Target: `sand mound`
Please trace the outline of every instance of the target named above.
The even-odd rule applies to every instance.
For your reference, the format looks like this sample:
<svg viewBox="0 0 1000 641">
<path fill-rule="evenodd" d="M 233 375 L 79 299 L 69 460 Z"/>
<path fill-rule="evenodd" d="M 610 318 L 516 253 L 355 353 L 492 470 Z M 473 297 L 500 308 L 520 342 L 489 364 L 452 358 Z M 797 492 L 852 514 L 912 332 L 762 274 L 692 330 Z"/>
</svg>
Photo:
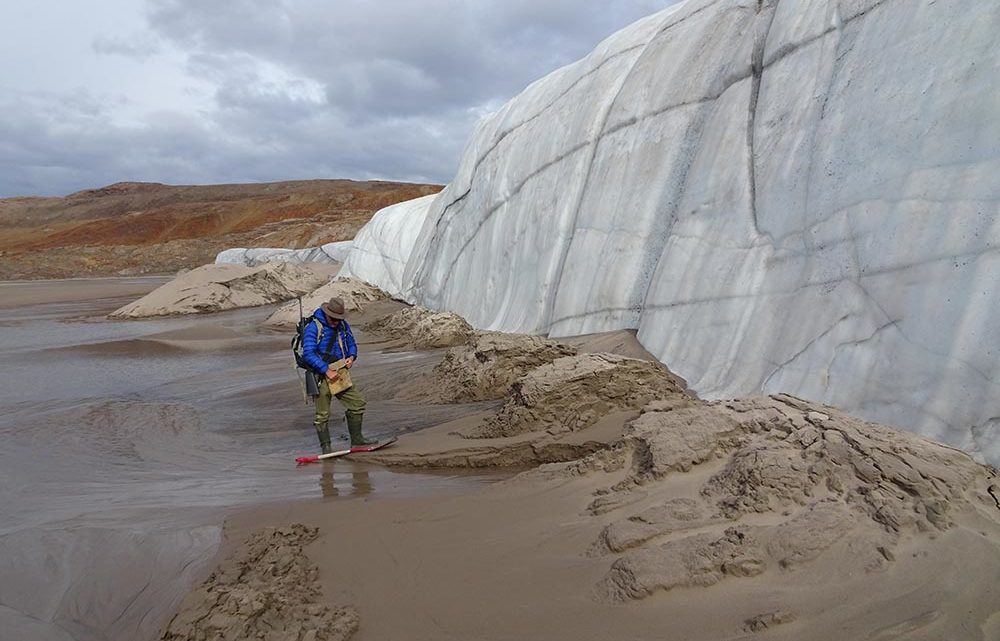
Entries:
<svg viewBox="0 0 1000 641">
<path fill-rule="evenodd" d="M 451 312 L 436 312 L 420 307 L 409 307 L 371 322 L 363 328 L 367 331 L 378 334 L 388 339 L 399 339 L 405 341 L 407 345 L 415 349 L 428 349 L 457 346 L 466 343 L 474 334 L 474 329 L 461 317 Z"/>
<path fill-rule="evenodd" d="M 115 311 L 108 317 L 120 319 L 130 319 L 161 316 L 217 312 L 231 309 L 271 304 L 287 300 L 311 291 L 326 282 L 335 271 L 329 265 L 297 265 L 285 263 L 270 263 L 262 266 L 253 268 L 240 265 L 205 265 L 181 275 L 138 300 Z"/>
<path fill-rule="evenodd" d="M 955 527 L 960 514 L 972 512 L 1000 525 L 996 470 L 978 464 L 964 453 L 904 432 L 859 420 L 825 406 L 811 404 L 786 395 L 715 403 L 653 404 L 626 428 L 625 442 L 631 449 L 631 463 L 622 458 L 624 478 L 591 503 L 590 513 L 627 512 L 604 529 L 591 551 L 597 554 L 625 552 L 594 590 L 598 599 L 615 602 L 642 598 L 658 591 L 715 584 L 729 577 L 753 577 L 773 569 L 787 573 L 825 557 L 836 572 L 832 579 L 849 578 L 883 570 L 895 560 L 897 545 L 914 537 L 933 537 Z M 677 496 L 669 481 L 686 472 L 705 475 L 694 495 Z"/>
<path fill-rule="evenodd" d="M 434 369 L 432 376 L 420 380 L 401 392 L 400 398 L 429 400 L 438 403 L 454 403 L 493 400 L 501 399 L 507 395 L 515 381 L 534 369 L 561 357 L 575 355 L 577 350 L 569 345 L 537 336 L 488 332 L 476 334 L 468 344 L 449 349 L 444 358 Z"/>
<path fill-rule="evenodd" d="M 162 636 L 163 641 L 205 641 L 211 639 L 241 639 L 313 641 L 339 641 L 349 639 L 358 629 L 358 615 L 353 608 L 331 609 L 324 604 L 316 568 L 303 553 L 303 546 L 318 538 L 318 529 L 295 524 L 286 527 L 266 529 L 249 538 L 235 555 L 221 564 L 200 588 L 189 594 Z"/>
<path fill-rule="evenodd" d="M 334 297 L 338 297 L 342 299 L 348 312 L 361 311 L 368 303 L 388 299 L 389 295 L 378 288 L 356 279 L 341 277 L 323 285 L 302 297 L 302 313 L 308 316 L 323 303 Z M 265 320 L 264 324 L 273 327 L 294 327 L 298 321 L 300 310 L 299 304 L 296 300 L 283 305 Z"/>
<path fill-rule="evenodd" d="M 584 429 L 611 412 L 639 408 L 654 400 L 672 398 L 685 399 L 686 395 L 665 367 L 658 363 L 628 358 L 611 354 L 583 354 L 560 358 L 533 370 L 514 384 L 511 396 L 496 416 L 467 435 L 476 438 L 496 438 L 543 430 L 553 434 Z"/>
</svg>

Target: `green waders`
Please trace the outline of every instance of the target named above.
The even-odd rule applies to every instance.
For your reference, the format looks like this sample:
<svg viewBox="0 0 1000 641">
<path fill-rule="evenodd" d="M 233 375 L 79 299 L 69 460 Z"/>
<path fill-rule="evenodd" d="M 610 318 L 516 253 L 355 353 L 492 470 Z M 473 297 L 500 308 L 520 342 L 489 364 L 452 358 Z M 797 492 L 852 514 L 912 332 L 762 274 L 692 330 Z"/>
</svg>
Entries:
<svg viewBox="0 0 1000 641">
<path fill-rule="evenodd" d="M 362 435 L 362 429 L 363 415 L 366 408 L 366 400 L 355 385 L 335 396 L 344 407 L 352 446 L 373 444 L 375 441 L 367 441 Z M 332 399 L 327 378 L 323 377 L 319 384 L 319 394 L 315 399 L 315 418 L 314 423 L 321 447 L 322 453 L 330 453 L 332 449 L 329 428 L 330 410 Z"/>
</svg>

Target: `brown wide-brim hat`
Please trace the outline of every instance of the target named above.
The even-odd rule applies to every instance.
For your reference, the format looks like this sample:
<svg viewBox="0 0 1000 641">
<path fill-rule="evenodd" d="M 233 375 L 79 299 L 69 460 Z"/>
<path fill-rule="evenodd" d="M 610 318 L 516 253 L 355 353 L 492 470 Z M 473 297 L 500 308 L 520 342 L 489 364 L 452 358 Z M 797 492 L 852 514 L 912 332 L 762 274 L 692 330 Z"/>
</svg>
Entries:
<svg viewBox="0 0 1000 641">
<path fill-rule="evenodd" d="M 321 308 L 327 319 L 346 319 L 346 310 L 342 299 L 334 297 L 327 302 L 322 304 Z"/>
</svg>

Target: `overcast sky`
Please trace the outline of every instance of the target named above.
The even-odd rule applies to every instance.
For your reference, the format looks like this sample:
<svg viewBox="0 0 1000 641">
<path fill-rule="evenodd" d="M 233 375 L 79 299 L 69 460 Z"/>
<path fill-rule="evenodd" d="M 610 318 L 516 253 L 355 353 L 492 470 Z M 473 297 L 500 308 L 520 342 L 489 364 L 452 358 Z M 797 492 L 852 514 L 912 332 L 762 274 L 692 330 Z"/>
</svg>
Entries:
<svg viewBox="0 0 1000 641">
<path fill-rule="evenodd" d="M 588 53 L 598 42 L 620 28 L 674 2 L 668 0 L 33 0 L 6 3 L 0 23 L 0 195 L 59 195 L 124 180 L 190 184 L 340 177 L 448 182 L 475 122 L 543 75 Z"/>
</svg>

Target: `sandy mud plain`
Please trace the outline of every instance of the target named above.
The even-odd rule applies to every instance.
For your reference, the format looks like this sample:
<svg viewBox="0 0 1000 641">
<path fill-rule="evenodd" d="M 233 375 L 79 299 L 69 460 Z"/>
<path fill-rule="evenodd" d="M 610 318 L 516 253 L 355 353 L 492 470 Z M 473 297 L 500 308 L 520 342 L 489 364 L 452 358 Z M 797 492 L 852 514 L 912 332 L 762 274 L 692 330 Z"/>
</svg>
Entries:
<svg viewBox="0 0 1000 641">
<path fill-rule="evenodd" d="M 164 283 L 167 278 L 114 278 L 0 283 L 0 640 L 129 640 L 158 638 L 186 593 L 206 577 L 226 551 L 225 519 L 240 509 L 272 503 L 366 500 L 370 496 L 460 492 L 497 478 L 496 472 L 424 471 L 418 474 L 355 462 L 296 469 L 293 458 L 316 447 L 310 406 L 303 402 L 287 354 L 288 337 L 283 333 L 257 329 L 272 308 L 241 310 L 214 315 L 138 321 L 108 321 L 105 315 Z M 373 389 L 369 394 L 372 409 L 368 429 L 380 436 L 440 423 L 481 409 L 481 405 L 419 408 Z M 403 376 L 427 357 L 412 353 L 368 354 L 357 370 L 375 382 L 386 369 Z"/>
<path fill-rule="evenodd" d="M 315 449 L 310 407 L 301 401 L 287 355 L 287 332 L 262 327 L 270 307 L 195 317 L 119 323 L 102 318 L 144 282 L 131 280 L 75 297 L 83 283 L 18 293 L 20 304 L 3 308 L 5 385 L 3 419 L 0 623 L 23 639 L 525 639 L 1000 639 L 1000 490 L 996 472 L 954 449 L 785 395 L 703 403 L 624 331 L 557 341 L 468 331 L 459 318 L 408 309 L 392 300 L 369 301 L 351 320 L 363 342 L 356 377 L 371 400 L 365 430 L 377 436 L 401 435 L 399 445 L 367 458 L 294 468 L 291 455 Z M 430 335 L 445 348 L 413 350 L 414 339 Z"/>
</svg>

